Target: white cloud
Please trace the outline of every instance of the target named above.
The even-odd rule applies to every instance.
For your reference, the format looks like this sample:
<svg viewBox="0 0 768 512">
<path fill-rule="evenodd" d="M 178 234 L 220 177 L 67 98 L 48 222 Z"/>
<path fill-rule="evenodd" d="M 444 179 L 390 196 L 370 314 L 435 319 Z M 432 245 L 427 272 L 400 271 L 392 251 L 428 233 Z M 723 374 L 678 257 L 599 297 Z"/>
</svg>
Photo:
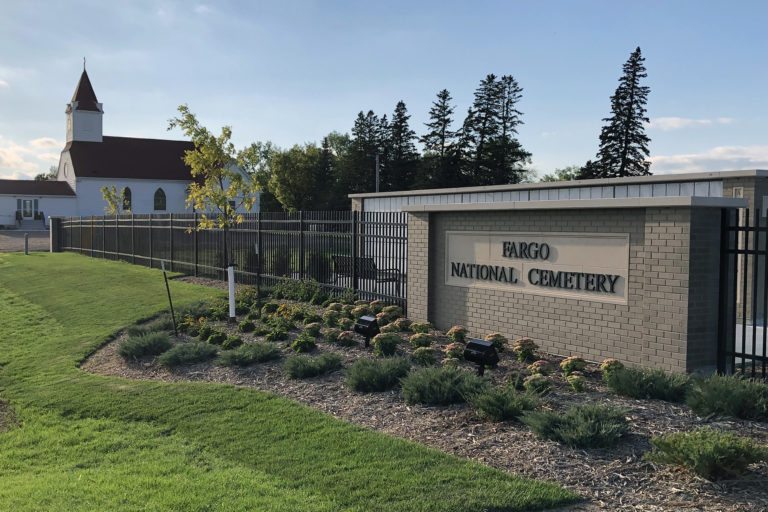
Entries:
<svg viewBox="0 0 768 512">
<path fill-rule="evenodd" d="M 729 170 L 754 169 L 768 169 L 768 146 L 719 146 L 700 153 L 655 156 L 650 159 L 652 163 L 651 170 L 654 174 L 671 174 L 691 172 L 711 172 Z"/>
<path fill-rule="evenodd" d="M 64 145 L 64 143 L 53 138 L 49 137 L 42 137 L 29 141 L 29 145 L 34 148 L 39 149 L 45 149 L 62 148 Z"/>
<path fill-rule="evenodd" d="M 658 129 L 664 131 L 676 130 L 692 126 L 708 126 L 714 124 L 729 124 L 733 122 L 733 119 L 724 117 L 713 120 L 709 119 L 697 119 L 678 117 L 657 117 L 650 120 L 648 127 L 652 129 Z"/>
<path fill-rule="evenodd" d="M 52 162 L 58 162 L 60 157 L 60 155 L 55 153 L 41 153 L 36 156 L 40 160 Z"/>
<path fill-rule="evenodd" d="M 0 79 L 0 88 L 4 87 L 6 88 L 10 87 L 7 81 Z"/>
<path fill-rule="evenodd" d="M 201 4 L 198 5 L 194 7 L 194 12 L 198 14 L 206 14 L 210 12 L 211 12 L 211 8 L 207 5 Z"/>
</svg>

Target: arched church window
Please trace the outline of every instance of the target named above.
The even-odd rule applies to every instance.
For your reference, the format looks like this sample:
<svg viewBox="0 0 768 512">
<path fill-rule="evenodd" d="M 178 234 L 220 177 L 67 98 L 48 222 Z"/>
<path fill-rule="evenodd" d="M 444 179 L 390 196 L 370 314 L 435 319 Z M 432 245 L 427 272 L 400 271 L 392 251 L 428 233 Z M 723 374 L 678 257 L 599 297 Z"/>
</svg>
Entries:
<svg viewBox="0 0 768 512">
<path fill-rule="evenodd" d="M 123 200 L 123 211 L 129 211 L 133 208 L 131 208 L 132 204 L 132 196 L 131 191 L 129 187 L 125 187 L 124 189 Z"/>
<path fill-rule="evenodd" d="M 156 211 L 160 210 L 162 211 L 166 210 L 166 196 L 162 188 L 158 188 L 154 195 L 154 210 Z"/>
</svg>

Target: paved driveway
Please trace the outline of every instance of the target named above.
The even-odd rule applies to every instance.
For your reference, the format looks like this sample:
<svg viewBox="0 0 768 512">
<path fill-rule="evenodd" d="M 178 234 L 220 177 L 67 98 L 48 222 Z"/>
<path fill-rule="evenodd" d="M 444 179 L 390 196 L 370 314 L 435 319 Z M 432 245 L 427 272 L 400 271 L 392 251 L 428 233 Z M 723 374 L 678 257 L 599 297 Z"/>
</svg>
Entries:
<svg viewBox="0 0 768 512">
<path fill-rule="evenodd" d="M 19 230 L 0 230 L 0 252 L 15 252 L 24 250 L 24 237 L 25 231 Z M 29 235 L 29 251 L 49 251 L 49 235 L 48 231 L 28 231 Z"/>
</svg>

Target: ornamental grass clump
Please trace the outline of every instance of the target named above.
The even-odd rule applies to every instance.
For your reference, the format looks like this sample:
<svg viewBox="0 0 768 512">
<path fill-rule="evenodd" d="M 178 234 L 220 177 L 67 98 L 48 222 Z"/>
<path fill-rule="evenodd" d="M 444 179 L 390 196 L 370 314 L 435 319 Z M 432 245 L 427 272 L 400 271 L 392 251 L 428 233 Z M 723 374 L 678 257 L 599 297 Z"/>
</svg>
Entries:
<svg viewBox="0 0 768 512">
<path fill-rule="evenodd" d="M 701 416 L 715 415 L 762 421 L 768 421 L 768 384 L 743 378 L 735 375 L 731 376 L 714 375 L 707 379 L 694 380 L 687 396 L 687 405 L 697 414 Z"/>
<path fill-rule="evenodd" d="M 450 344 L 445 347 L 444 351 L 446 358 L 459 360 L 463 359 L 464 350 L 465 348 L 460 342 L 455 342 Z"/>
<path fill-rule="evenodd" d="M 476 409 L 479 415 L 496 422 L 514 420 L 518 419 L 523 412 L 537 408 L 540 404 L 540 400 L 535 393 L 518 393 L 513 387 L 499 387 L 478 393 L 468 394 L 467 401 L 472 407 Z"/>
<path fill-rule="evenodd" d="M 551 391 L 552 383 L 541 374 L 534 374 L 524 379 L 522 384 L 525 390 L 536 393 L 543 396 Z"/>
<path fill-rule="evenodd" d="M 463 343 L 465 342 L 468 331 L 465 327 L 458 325 L 452 327 L 448 330 L 446 334 L 452 342 L 457 343 Z"/>
<path fill-rule="evenodd" d="M 370 359 L 358 359 L 347 371 L 346 384 L 349 389 L 358 392 L 378 392 L 390 389 L 398 385 L 400 379 L 406 375 L 410 368 L 410 363 L 408 359 L 404 357 L 386 357 L 388 358 Z"/>
<path fill-rule="evenodd" d="M 423 366 L 430 366 L 434 365 L 435 359 L 435 353 L 433 349 L 428 347 L 421 347 L 415 349 L 413 355 L 414 360 L 418 365 Z"/>
<path fill-rule="evenodd" d="M 217 355 L 217 347 L 204 343 L 195 342 L 178 345 L 165 352 L 158 357 L 158 362 L 162 365 L 170 368 L 182 365 L 198 363 L 210 360 Z"/>
<path fill-rule="evenodd" d="M 527 366 L 527 369 L 533 374 L 540 374 L 544 376 L 549 375 L 552 371 L 552 366 L 549 361 L 541 359 L 534 362 Z"/>
<path fill-rule="evenodd" d="M 372 341 L 375 355 L 380 356 L 390 356 L 394 355 L 397 345 L 401 342 L 400 338 L 397 334 L 387 333 L 379 334 L 373 337 Z"/>
<path fill-rule="evenodd" d="M 672 402 L 681 402 L 685 400 L 687 392 L 690 386 L 690 379 L 687 375 L 667 373 L 661 369 L 637 368 L 625 368 L 619 370 L 603 374 L 604 381 L 610 390 L 619 395 L 640 399 L 657 399 Z"/>
<path fill-rule="evenodd" d="M 508 342 L 507 338 L 500 333 L 496 332 L 487 335 L 484 340 L 492 343 L 497 352 L 503 352 Z"/>
<path fill-rule="evenodd" d="M 303 356 L 292 356 L 287 358 L 283 366 L 283 368 L 290 379 L 298 379 L 309 378 L 324 375 L 341 368 L 341 357 L 335 354 L 326 353 L 317 357 Z"/>
<path fill-rule="evenodd" d="M 578 356 L 571 356 L 561 361 L 560 366 L 562 370 L 565 377 L 567 377 L 576 371 L 581 372 L 586 368 L 586 361 L 582 358 Z"/>
<path fill-rule="evenodd" d="M 488 381 L 481 377 L 455 368 L 447 367 L 438 368 L 432 367 L 423 369 L 410 373 L 401 380 L 402 394 L 406 403 L 410 405 L 418 403 L 426 405 L 445 405 L 464 402 L 471 393 L 482 392 L 488 385 Z"/>
<path fill-rule="evenodd" d="M 577 405 L 569 408 L 565 413 L 553 411 L 544 411 L 526 412 L 520 418 L 535 434 L 542 438 L 555 441 L 575 448 L 590 448 L 609 447 L 614 445 L 620 437 L 626 433 L 628 427 L 624 411 L 613 407 L 601 405 Z"/>
<path fill-rule="evenodd" d="M 708 428 L 701 428 L 689 433 L 677 433 L 651 438 L 652 451 L 645 454 L 647 460 L 681 467 L 693 472 L 709 480 L 716 480 L 724 478 L 733 478 L 745 473 L 749 464 L 768 460 L 768 449 L 745 438 L 740 437 L 731 432 L 722 432 Z"/>
<path fill-rule="evenodd" d="M 429 322 L 414 322 L 411 324 L 411 328 L 414 333 L 428 333 L 432 328 L 432 324 Z"/>
<path fill-rule="evenodd" d="M 425 347 L 430 347 L 434 341 L 434 337 L 432 335 L 425 333 L 418 333 L 412 335 L 409 340 L 411 345 L 414 349 Z"/>
<path fill-rule="evenodd" d="M 120 343 L 117 351 L 119 355 L 125 359 L 129 359 L 152 355 L 152 356 L 161 354 L 170 349 L 173 345 L 169 335 L 165 332 L 152 332 L 139 336 L 131 337 Z"/>
<path fill-rule="evenodd" d="M 223 352 L 220 357 L 219 364 L 226 366 L 237 366 L 244 367 L 251 364 L 273 360 L 280 358 L 280 351 L 275 345 L 267 343 L 253 343 L 240 346 L 232 350 Z"/>
<path fill-rule="evenodd" d="M 512 349 L 520 362 L 527 362 L 535 360 L 535 352 L 539 347 L 532 339 L 525 337 L 516 339 L 513 343 L 513 347 Z"/>
</svg>

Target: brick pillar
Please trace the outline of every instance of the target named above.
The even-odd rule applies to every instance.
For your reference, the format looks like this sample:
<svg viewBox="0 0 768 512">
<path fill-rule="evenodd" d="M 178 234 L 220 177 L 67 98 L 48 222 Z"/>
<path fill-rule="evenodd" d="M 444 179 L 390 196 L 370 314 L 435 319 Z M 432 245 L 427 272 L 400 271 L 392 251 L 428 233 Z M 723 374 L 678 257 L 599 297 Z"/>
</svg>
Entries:
<svg viewBox="0 0 768 512">
<path fill-rule="evenodd" d="M 53 253 L 54 252 L 61 252 L 61 218 L 49 217 L 49 251 Z"/>
<path fill-rule="evenodd" d="M 413 321 L 429 321 L 429 280 L 430 226 L 429 213 L 421 212 L 408 212 L 408 265 L 407 269 L 408 315 Z"/>
</svg>

